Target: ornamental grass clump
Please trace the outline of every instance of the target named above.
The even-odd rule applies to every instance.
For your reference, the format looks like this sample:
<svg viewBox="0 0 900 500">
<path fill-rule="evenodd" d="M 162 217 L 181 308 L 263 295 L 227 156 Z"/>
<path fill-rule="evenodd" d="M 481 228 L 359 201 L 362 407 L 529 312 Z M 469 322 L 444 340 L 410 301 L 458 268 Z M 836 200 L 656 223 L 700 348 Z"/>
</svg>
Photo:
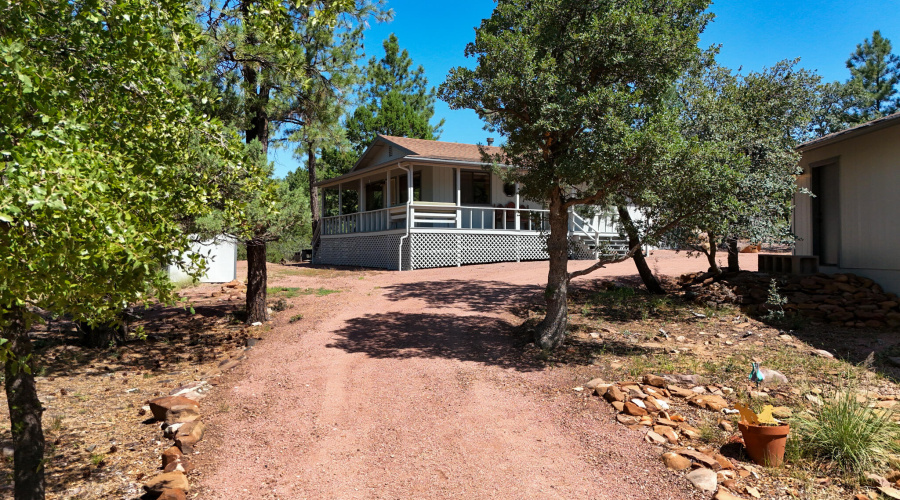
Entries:
<svg viewBox="0 0 900 500">
<path fill-rule="evenodd" d="M 826 400 L 823 405 L 814 411 L 813 418 L 799 419 L 796 423 L 796 429 L 800 438 L 800 446 L 802 454 L 814 458 L 830 460 L 842 472 L 860 475 L 886 465 L 891 456 L 900 450 L 896 440 L 900 437 L 900 427 L 893 420 L 893 410 L 868 408 L 857 401 L 855 393 L 848 390 L 843 390 Z"/>
</svg>

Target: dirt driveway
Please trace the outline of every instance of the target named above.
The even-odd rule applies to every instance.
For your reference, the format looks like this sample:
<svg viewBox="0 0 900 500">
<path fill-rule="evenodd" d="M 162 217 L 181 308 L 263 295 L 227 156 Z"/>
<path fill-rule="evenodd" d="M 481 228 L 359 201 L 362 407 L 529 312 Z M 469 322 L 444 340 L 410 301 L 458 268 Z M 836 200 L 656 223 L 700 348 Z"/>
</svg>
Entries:
<svg viewBox="0 0 900 500">
<path fill-rule="evenodd" d="M 689 484 L 666 471 L 636 433 L 615 424 L 607 407 L 587 406 L 570 389 L 581 382 L 565 369 L 547 368 L 521 353 L 523 341 L 511 332 L 518 320 L 507 309 L 539 295 L 546 278 L 547 262 L 484 265 L 404 272 L 314 270 L 307 267 L 272 266 L 270 286 L 339 290 L 291 297 L 292 308 L 279 314 L 241 365 L 221 380 L 216 391 L 204 401 L 209 432 L 199 447 L 200 499 L 271 498 L 298 499 L 421 498 L 587 499 L 592 498 L 691 498 Z M 650 261 L 661 273 L 673 275 L 706 268 L 704 260 L 657 251 Z M 626 261 L 584 279 L 635 275 L 633 264 Z M 756 255 L 745 255 L 744 266 L 754 270 Z M 573 261 L 572 269 L 589 264 Z"/>
</svg>

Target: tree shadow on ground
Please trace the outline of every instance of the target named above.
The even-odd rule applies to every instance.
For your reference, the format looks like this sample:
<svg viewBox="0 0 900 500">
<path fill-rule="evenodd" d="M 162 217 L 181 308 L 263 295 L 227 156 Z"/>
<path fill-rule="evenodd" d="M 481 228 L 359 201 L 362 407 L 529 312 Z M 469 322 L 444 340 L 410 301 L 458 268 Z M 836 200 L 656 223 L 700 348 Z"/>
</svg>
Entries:
<svg viewBox="0 0 900 500">
<path fill-rule="evenodd" d="M 409 359 L 414 358 L 443 358 L 474 362 L 525 371 L 535 371 L 543 368 L 544 362 L 523 352 L 523 348 L 530 340 L 525 333 L 499 318 L 471 315 L 386 313 L 368 315 L 348 320 L 344 327 L 334 332 L 337 339 L 326 347 L 342 349 L 351 353 L 364 353 L 373 358 Z"/>
<path fill-rule="evenodd" d="M 588 342 L 569 338 L 563 346 L 553 352 L 544 353 L 532 343 L 532 333 L 526 324 L 517 328 L 502 319 L 475 315 L 428 314 L 416 313 L 387 313 L 368 315 L 348 320 L 344 327 L 334 332 L 336 340 L 326 346 L 352 353 L 363 353 L 371 357 L 385 359 L 444 358 L 496 366 L 527 372 L 543 370 L 550 363 L 562 362 L 577 365 L 591 365 L 601 354 L 626 355 L 654 354 L 653 350 L 618 341 Z"/>
<path fill-rule="evenodd" d="M 468 311 L 483 313 L 494 312 L 528 304 L 542 303 L 542 287 L 534 285 L 519 285 L 496 281 L 459 280 L 453 279 L 440 281 L 424 281 L 400 284 L 384 287 L 388 299 L 392 301 L 423 300 L 431 307 L 457 307 Z"/>
<path fill-rule="evenodd" d="M 38 358 L 37 369 L 41 376 L 70 375 L 80 375 L 88 377 L 106 376 L 114 372 L 129 371 L 165 372 L 171 363 L 189 359 L 200 363 L 205 357 L 215 357 L 214 348 L 232 348 L 243 347 L 247 335 L 246 328 L 240 320 L 240 304 L 224 302 L 217 304 L 195 305 L 193 313 L 187 308 L 156 305 L 140 312 L 140 323 L 146 335 L 144 339 L 132 338 L 115 347 L 85 347 L 72 322 L 59 320 L 43 325 L 36 325 L 31 334 Z M 52 356 L 45 355 L 50 351 L 54 352 Z"/>
</svg>

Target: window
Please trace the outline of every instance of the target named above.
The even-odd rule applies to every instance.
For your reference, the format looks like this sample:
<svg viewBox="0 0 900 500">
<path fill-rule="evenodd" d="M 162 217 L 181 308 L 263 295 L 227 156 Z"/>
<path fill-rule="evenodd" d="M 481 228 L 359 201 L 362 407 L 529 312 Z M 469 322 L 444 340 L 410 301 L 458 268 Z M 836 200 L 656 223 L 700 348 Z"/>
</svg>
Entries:
<svg viewBox="0 0 900 500">
<path fill-rule="evenodd" d="M 366 211 L 376 210 L 384 207 L 383 203 L 384 199 L 384 191 L 385 181 L 379 181 L 372 183 L 366 184 L 365 189 L 365 203 Z"/>
<path fill-rule="evenodd" d="M 461 202 L 465 205 L 490 205 L 490 174 L 485 172 L 469 171 L 460 171 Z"/>
<path fill-rule="evenodd" d="M 407 202 L 408 196 L 407 174 L 404 174 L 392 179 L 391 201 L 393 205 L 405 204 Z M 413 176 L 413 201 L 421 201 L 421 191 L 422 187 L 421 172 L 415 172 Z"/>
</svg>

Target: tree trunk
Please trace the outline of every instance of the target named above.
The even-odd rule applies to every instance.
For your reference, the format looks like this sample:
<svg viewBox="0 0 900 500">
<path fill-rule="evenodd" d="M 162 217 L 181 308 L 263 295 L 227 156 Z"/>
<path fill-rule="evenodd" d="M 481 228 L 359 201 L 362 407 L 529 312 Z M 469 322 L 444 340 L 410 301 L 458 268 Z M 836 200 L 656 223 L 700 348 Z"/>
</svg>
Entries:
<svg viewBox="0 0 900 500">
<path fill-rule="evenodd" d="M 258 70 L 255 62 L 246 62 L 241 66 L 241 71 L 244 82 L 244 91 L 250 95 L 246 98 L 247 114 L 250 120 L 249 126 L 245 131 L 245 140 L 248 145 L 255 140 L 259 141 L 262 147 L 262 155 L 266 159 L 269 139 L 269 119 L 266 109 L 269 98 L 269 89 L 266 85 L 258 86 Z M 250 16 L 250 0 L 242 0 L 240 6 L 241 13 L 245 18 Z M 246 42 L 249 46 L 257 45 L 258 41 L 251 30 L 247 31 Z"/>
<path fill-rule="evenodd" d="M 3 336 L 9 341 L 8 347 L 10 356 L 5 365 L 5 390 L 7 395 L 14 451 L 14 496 L 16 500 L 42 500 L 45 495 L 45 484 L 43 458 L 45 444 L 41 421 L 43 409 L 37 395 L 33 373 L 32 346 L 27 333 L 23 308 L 13 306 L 9 312 L 11 321 Z"/>
<path fill-rule="evenodd" d="M 647 263 L 642 250 L 637 250 L 632 257 L 642 280 L 649 293 L 659 295 L 666 295 L 665 291 Z M 619 218 L 628 237 L 628 248 L 631 249 L 641 245 L 640 235 L 635 227 L 626 207 L 622 206 L 617 206 Z"/>
<path fill-rule="evenodd" d="M 547 244 L 549 259 L 548 283 L 544 293 L 547 306 L 546 316 L 538 326 L 535 335 L 535 342 L 543 349 L 554 349 L 564 341 L 567 325 L 567 297 L 568 275 L 567 267 L 568 257 L 568 213 L 563 204 L 562 192 L 557 188 L 553 191 L 549 204 L 549 214 L 550 232 Z"/>
<path fill-rule="evenodd" d="M 317 179 L 316 164 L 315 149 L 311 143 L 307 145 L 308 163 L 307 162 L 310 193 L 309 194 L 311 212 L 312 226 L 312 234 L 315 234 L 320 218 L 320 203 L 318 194 L 318 190 L 315 186 Z"/>
<path fill-rule="evenodd" d="M 740 271 L 739 255 L 738 246 L 738 241 L 736 237 L 732 237 L 727 240 L 728 248 L 728 268 L 729 272 L 736 272 Z"/>
<path fill-rule="evenodd" d="M 713 275 L 716 276 L 722 273 L 722 271 L 717 262 L 717 236 L 711 232 L 707 232 L 709 243 L 709 251 L 706 253 L 708 260 L 710 266 L 708 272 Z"/>
<path fill-rule="evenodd" d="M 250 240 L 246 242 L 247 253 L 248 277 L 246 300 L 247 324 L 256 322 L 264 322 L 268 320 L 267 309 L 267 296 L 266 241 Z"/>
</svg>

